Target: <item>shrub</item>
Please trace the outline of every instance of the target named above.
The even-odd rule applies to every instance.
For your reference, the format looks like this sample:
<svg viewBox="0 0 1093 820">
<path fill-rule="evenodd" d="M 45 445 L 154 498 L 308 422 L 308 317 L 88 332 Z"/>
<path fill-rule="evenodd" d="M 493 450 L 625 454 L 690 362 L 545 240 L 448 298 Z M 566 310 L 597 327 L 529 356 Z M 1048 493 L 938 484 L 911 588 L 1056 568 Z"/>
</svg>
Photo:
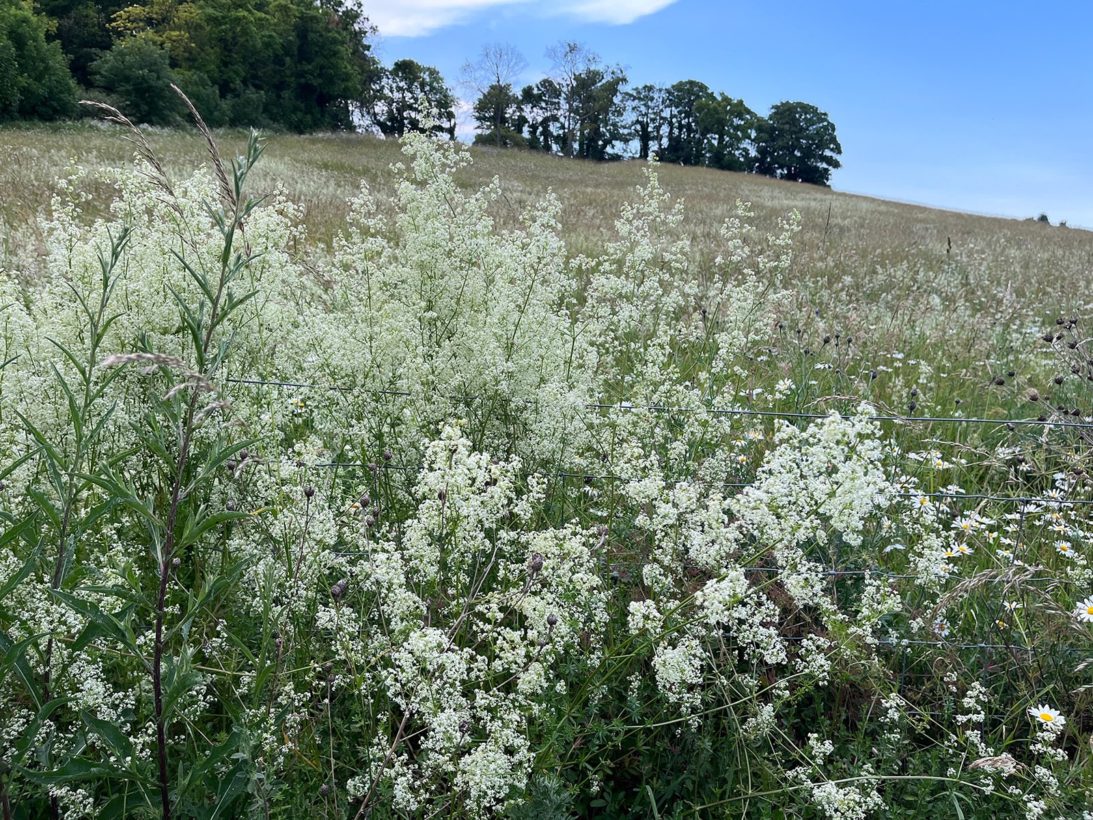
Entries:
<svg viewBox="0 0 1093 820">
<path fill-rule="evenodd" d="M 0 120 L 15 118 L 52 120 L 74 116 L 76 109 L 76 88 L 59 45 L 46 39 L 47 29 L 46 18 L 35 14 L 30 4 L 18 0 L 4 0 L 0 5 Z"/>
<path fill-rule="evenodd" d="M 156 125 L 177 124 L 182 110 L 177 97 L 171 92 L 170 85 L 177 80 L 171 69 L 167 52 L 151 41 L 137 36 L 116 42 L 112 48 L 92 64 L 92 74 L 97 84 L 110 93 L 135 122 Z"/>
</svg>

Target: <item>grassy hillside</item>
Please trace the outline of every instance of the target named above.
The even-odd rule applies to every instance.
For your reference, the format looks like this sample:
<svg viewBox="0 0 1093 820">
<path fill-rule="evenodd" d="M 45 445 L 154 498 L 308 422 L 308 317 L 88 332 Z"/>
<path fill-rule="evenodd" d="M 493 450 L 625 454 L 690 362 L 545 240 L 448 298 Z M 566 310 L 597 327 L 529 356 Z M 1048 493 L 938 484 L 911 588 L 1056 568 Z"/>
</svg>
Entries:
<svg viewBox="0 0 1093 820">
<path fill-rule="evenodd" d="M 793 208 L 802 214 L 801 250 L 817 270 L 833 264 L 849 271 L 861 265 L 911 263 L 1001 264 L 1010 279 L 1020 279 L 1034 267 L 1046 281 L 1067 277 L 1093 261 L 1093 232 L 1057 229 L 1034 222 L 981 217 L 857 196 L 753 175 L 671 166 L 658 166 L 664 188 L 687 203 L 687 222 L 698 244 L 730 215 L 737 198 L 753 203 L 762 224 Z M 641 181 L 643 164 L 635 161 L 607 164 L 576 162 L 537 153 L 474 148 L 475 163 L 459 180 L 468 187 L 482 185 L 495 175 L 501 178 L 506 204 L 516 211 L 533 204 L 549 189 L 561 198 L 563 231 L 576 253 L 599 245 L 610 232 L 620 202 L 626 200 Z M 255 184 L 264 190 L 280 184 L 293 199 L 306 206 L 305 223 L 318 241 L 328 241 L 335 226 L 343 223 L 348 200 L 364 181 L 382 193 L 392 184 L 391 164 L 400 160 L 398 143 L 361 135 L 303 136 L 276 134 L 267 137 L 268 152 Z M 132 151 L 118 128 L 83 125 L 5 127 L 0 132 L 5 161 L 0 168 L 0 212 L 6 236 L 28 232 L 57 189 L 56 178 L 75 165 L 93 172 L 107 172 L 132 160 Z M 204 148 L 191 131 L 148 131 L 149 140 L 170 172 L 186 173 L 205 162 Z M 241 149 L 245 134 L 223 134 L 224 149 Z M 88 183 L 85 188 L 103 202 L 111 194 L 107 185 Z M 503 223 L 507 215 L 503 208 L 497 215 Z"/>
<path fill-rule="evenodd" d="M 988 385 L 995 374 L 1021 365 L 1035 349 L 1040 327 L 1061 316 L 1087 315 L 1093 308 L 1093 232 L 1055 227 L 1035 222 L 982 217 L 885 201 L 752 175 L 670 166 L 656 167 L 663 188 L 684 207 L 683 231 L 696 266 L 708 265 L 719 229 L 741 200 L 752 204 L 752 222 L 762 233 L 774 230 L 778 219 L 795 210 L 802 217 L 790 275 L 797 306 L 792 329 L 801 331 L 801 347 L 820 348 L 823 336 L 853 337 L 866 361 L 896 353 L 912 357 L 927 352 L 936 366 L 979 364 L 971 383 Z M 101 215 L 116 193 L 111 181 L 116 169 L 132 164 L 133 148 L 121 130 L 110 126 L 72 125 L 0 129 L 0 143 L 11 160 L 0 166 L 0 236 L 3 252 L 0 265 L 32 273 L 44 251 L 42 225 L 62 177 L 79 173 L 71 189 L 83 199 L 84 217 Z M 644 163 L 591 164 L 526 152 L 472 149 L 473 163 L 455 177 L 463 190 L 474 190 L 499 177 L 501 196 L 490 210 L 499 227 L 511 228 L 550 191 L 560 200 L 560 232 L 570 256 L 599 254 L 613 236 L 621 204 L 633 200 L 644 176 Z M 387 208 L 397 176 L 391 166 L 403 159 L 398 143 L 359 135 L 302 136 L 278 134 L 268 136 L 266 153 L 252 183 L 262 194 L 280 190 L 301 207 L 308 243 L 320 253 L 344 227 L 351 200 L 365 182 Z M 148 131 L 148 139 L 171 176 L 181 179 L 208 164 L 203 144 L 193 131 Z M 225 152 L 242 150 L 245 134 L 221 134 Z"/>
</svg>

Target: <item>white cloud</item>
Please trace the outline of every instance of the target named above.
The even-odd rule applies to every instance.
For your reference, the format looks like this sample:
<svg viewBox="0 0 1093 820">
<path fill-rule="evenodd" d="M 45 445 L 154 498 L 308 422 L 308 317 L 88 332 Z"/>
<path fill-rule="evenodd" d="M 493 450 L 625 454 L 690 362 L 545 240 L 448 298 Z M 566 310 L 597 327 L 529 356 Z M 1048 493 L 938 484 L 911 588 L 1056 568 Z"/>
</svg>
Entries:
<svg viewBox="0 0 1093 820">
<path fill-rule="evenodd" d="M 469 142 L 473 141 L 476 131 L 476 124 L 473 114 L 473 104 L 466 100 L 461 99 L 457 101 L 455 108 L 456 122 L 456 138 L 464 142 Z"/>
<path fill-rule="evenodd" d="M 551 10 L 571 15 L 581 20 L 614 24 L 628 24 L 640 18 L 654 13 L 676 2 L 678 0 L 566 0 L 559 6 L 550 2 L 546 6 L 555 6 Z"/>
<path fill-rule="evenodd" d="M 371 0 L 365 6 L 366 13 L 372 23 L 378 27 L 381 35 L 409 37 L 425 36 L 445 27 L 462 22 L 476 12 L 496 8 L 521 6 L 540 14 L 563 15 L 583 21 L 616 24 L 627 24 L 672 4 L 678 0 Z"/>
</svg>

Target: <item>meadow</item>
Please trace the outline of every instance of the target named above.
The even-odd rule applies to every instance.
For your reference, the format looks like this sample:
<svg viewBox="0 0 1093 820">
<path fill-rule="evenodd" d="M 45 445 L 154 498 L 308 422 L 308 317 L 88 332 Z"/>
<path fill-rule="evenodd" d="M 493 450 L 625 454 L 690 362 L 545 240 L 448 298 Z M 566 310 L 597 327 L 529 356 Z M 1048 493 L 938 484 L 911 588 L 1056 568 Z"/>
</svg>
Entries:
<svg viewBox="0 0 1093 820">
<path fill-rule="evenodd" d="M 1093 338 L 1093 232 L 932 210 L 741 174 L 630 162 L 600 164 L 408 139 L 143 130 L 115 124 L 0 129 L 0 528 L 0 798 L 4 818 L 63 817 L 1093 817 Z"/>
</svg>

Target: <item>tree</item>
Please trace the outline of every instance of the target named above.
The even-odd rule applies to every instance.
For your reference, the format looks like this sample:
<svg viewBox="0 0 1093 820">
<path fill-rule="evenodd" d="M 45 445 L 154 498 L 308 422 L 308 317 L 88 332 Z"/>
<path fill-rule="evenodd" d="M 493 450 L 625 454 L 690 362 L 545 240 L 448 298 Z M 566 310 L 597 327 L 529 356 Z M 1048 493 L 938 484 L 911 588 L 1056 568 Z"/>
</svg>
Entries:
<svg viewBox="0 0 1093 820">
<path fill-rule="evenodd" d="M 826 114 L 814 106 L 803 102 L 782 102 L 772 107 L 769 116 L 757 123 L 755 139 L 756 147 L 755 171 L 779 178 L 827 186 L 829 182 L 831 171 L 842 166 L 837 157 L 843 153 L 834 126 Z"/>
<path fill-rule="evenodd" d="M 115 98 L 116 105 L 134 122 L 161 125 L 173 124 L 181 113 L 179 98 L 169 88 L 176 78 L 171 69 L 167 52 L 150 39 L 137 36 L 119 41 L 91 66 L 92 75 L 98 84 Z"/>
<path fill-rule="evenodd" d="M 526 134 L 527 147 L 549 153 L 561 147 L 561 89 L 555 81 L 549 78 L 544 78 L 535 84 L 526 86 L 521 90 L 518 110 L 515 119 L 515 127 L 517 131 Z"/>
<path fill-rule="evenodd" d="M 748 146 L 754 139 L 757 116 L 742 101 L 721 93 L 701 99 L 696 106 L 699 128 L 704 138 L 704 165 L 722 170 L 747 171 L 753 160 Z"/>
<path fill-rule="evenodd" d="M 699 112 L 703 102 L 714 98 L 707 84 L 694 80 L 686 80 L 675 83 L 666 92 L 667 126 L 666 144 L 661 159 L 665 161 L 685 165 L 700 165 L 704 163 L 705 155 L 705 136 L 701 127 Z"/>
<path fill-rule="evenodd" d="M 527 64 L 523 56 L 511 46 L 500 44 L 484 46 L 477 61 L 466 63 L 463 68 L 463 84 L 476 95 L 475 118 L 484 139 L 475 141 L 484 143 L 491 141 L 498 147 L 511 143 L 514 135 L 511 122 L 515 117 L 515 109 L 519 101 L 513 90 L 513 85 Z M 489 115 L 485 120 L 481 115 Z"/>
<path fill-rule="evenodd" d="M 666 90 L 660 86 L 647 84 L 637 87 L 623 96 L 627 111 L 627 137 L 638 142 L 638 159 L 647 160 L 654 156 L 659 157 L 663 147 L 663 132 L 665 121 L 665 100 Z"/>
<path fill-rule="evenodd" d="M 608 158 L 612 144 L 623 137 L 623 109 L 621 90 L 628 80 L 620 68 L 604 66 L 597 55 L 577 42 L 563 42 L 547 51 L 553 63 L 553 83 L 558 92 L 557 101 L 557 149 L 563 156 L 602 159 Z"/>
<path fill-rule="evenodd" d="M 422 65 L 410 59 L 397 60 L 382 76 L 370 113 L 373 124 L 385 136 L 401 137 L 411 131 L 424 131 L 429 118 L 436 118 L 429 131 L 446 134 L 453 140 L 455 133 L 455 98 L 436 68 Z"/>
<path fill-rule="evenodd" d="M 627 82 L 626 76 L 617 68 L 607 69 L 592 67 L 574 77 L 573 98 L 576 127 L 576 143 L 573 155 L 580 158 L 602 161 L 610 157 L 613 144 L 624 137 L 623 117 L 625 109 L 620 90 Z"/>
<path fill-rule="evenodd" d="M 210 105 L 219 109 L 229 124 L 260 126 L 275 124 L 299 131 L 353 127 L 353 113 L 370 95 L 380 70 L 367 41 L 373 30 L 354 3 L 341 0 L 142 0 L 119 10 L 113 17 L 110 28 L 119 41 L 139 37 L 156 45 L 168 55 L 170 67 L 202 100 L 194 99 L 204 114 Z"/>
<path fill-rule="evenodd" d="M 74 115 L 76 107 L 75 86 L 59 45 L 46 39 L 49 24 L 47 18 L 34 13 L 30 5 L 22 0 L 0 0 L 0 120 L 14 118 L 55 119 Z"/>
<path fill-rule="evenodd" d="M 55 22 L 53 36 L 69 59 L 69 67 L 76 81 L 86 87 L 92 84 L 90 65 L 108 50 L 115 39 L 109 25 L 113 16 L 126 6 L 126 0 L 36 0 L 35 5 L 39 11 Z"/>
<path fill-rule="evenodd" d="M 473 112 L 479 134 L 475 138 L 475 144 L 487 145 L 491 144 L 497 147 L 526 147 L 526 142 L 517 130 L 517 115 L 520 99 L 514 92 L 511 85 L 498 83 L 489 86 L 473 105 Z"/>
<path fill-rule="evenodd" d="M 599 57 L 580 43 L 570 41 L 558 44 L 547 50 L 547 56 L 552 62 L 553 80 L 559 89 L 558 108 L 559 142 L 558 149 L 563 156 L 574 156 L 577 150 L 578 134 L 578 110 L 577 94 L 578 76 L 599 65 Z"/>
</svg>

